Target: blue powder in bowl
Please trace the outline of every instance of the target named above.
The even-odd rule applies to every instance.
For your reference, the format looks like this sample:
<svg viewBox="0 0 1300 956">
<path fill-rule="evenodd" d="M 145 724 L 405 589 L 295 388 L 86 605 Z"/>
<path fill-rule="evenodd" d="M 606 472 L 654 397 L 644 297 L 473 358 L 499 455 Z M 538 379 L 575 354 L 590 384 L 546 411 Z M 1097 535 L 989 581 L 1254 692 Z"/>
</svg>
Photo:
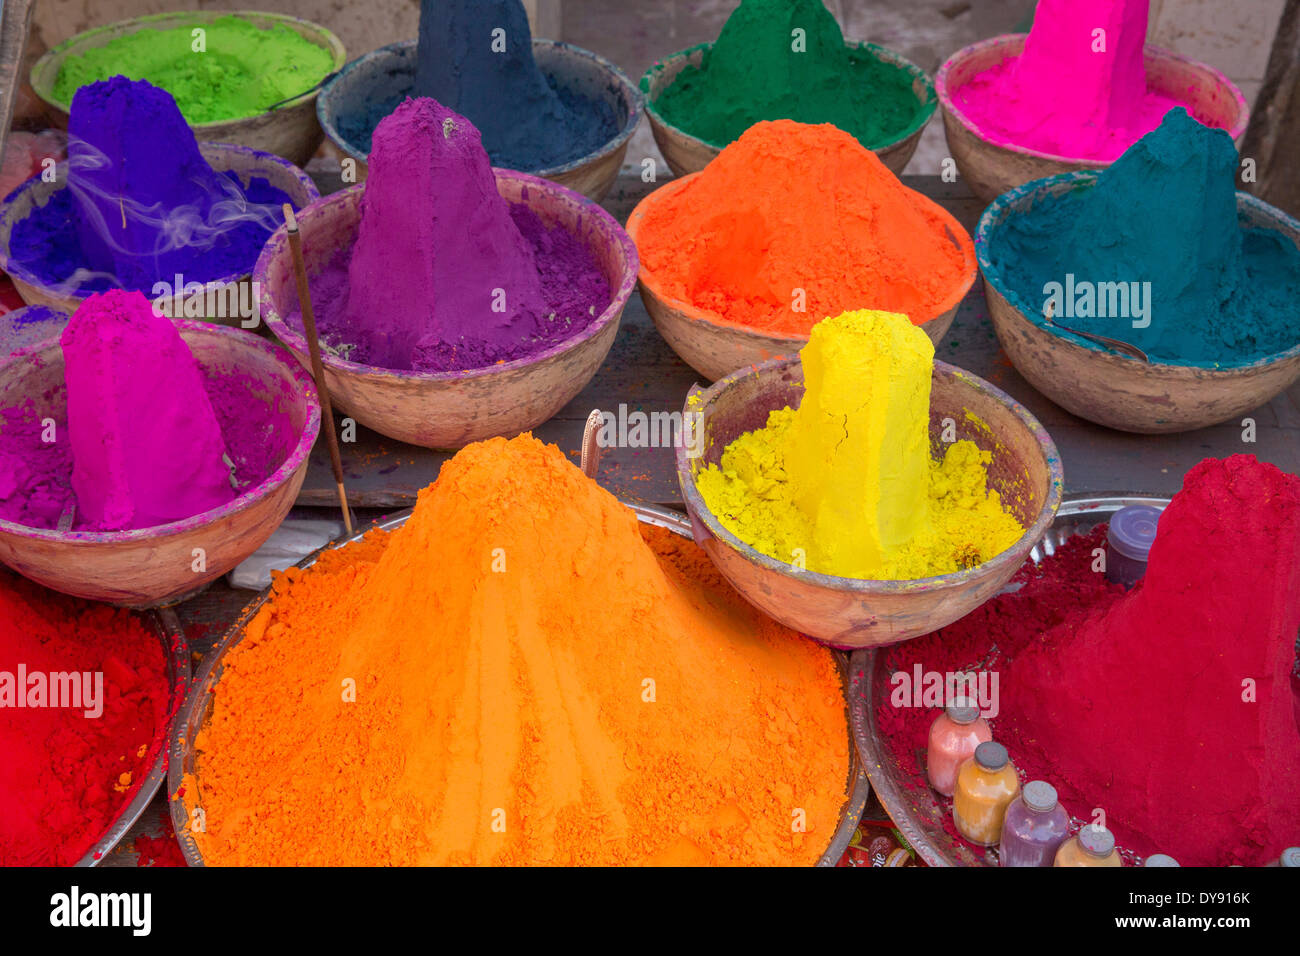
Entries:
<svg viewBox="0 0 1300 956">
<path fill-rule="evenodd" d="M 1300 344 L 1294 304 L 1300 297 L 1300 252 L 1288 236 L 1275 230 L 1246 225 L 1239 216 L 1235 188 L 1238 154 L 1227 132 L 1204 127 L 1178 107 L 1093 181 L 1062 195 L 1041 197 L 1033 206 L 1009 215 L 991 231 L 982 258 L 987 278 L 1024 314 L 1041 325 L 1045 303 L 1053 298 L 1057 323 L 1132 343 L 1158 363 L 1204 367 L 1245 365 L 1284 352 Z M 1084 339 L 1059 333 L 1086 347 L 1102 348 Z"/>
<path fill-rule="evenodd" d="M 205 282 L 249 273 L 265 241 L 281 220 L 280 207 L 290 197 L 257 176 L 244 188 L 235 172 L 215 172 L 202 157 L 194 136 L 169 93 L 145 82 L 116 77 L 80 88 L 73 99 L 69 124 L 69 156 L 65 184 L 14 226 L 9 241 L 10 262 L 42 283 L 69 292 L 88 293 L 118 287 L 150 294 L 157 281 L 172 283 L 178 273 L 187 282 Z"/>
<path fill-rule="evenodd" d="M 426 0 L 421 5 L 419 41 L 414 65 L 393 53 L 389 75 L 373 77 L 375 95 L 334 119 L 337 130 L 344 140 L 360 153 L 369 155 L 374 127 L 408 97 L 427 96 L 468 118 L 480 131 L 492 165 L 527 172 L 553 168 L 591 155 L 616 137 L 620 121 L 609 103 L 569 88 L 541 70 L 534 59 L 530 30 L 521 0 Z"/>
</svg>

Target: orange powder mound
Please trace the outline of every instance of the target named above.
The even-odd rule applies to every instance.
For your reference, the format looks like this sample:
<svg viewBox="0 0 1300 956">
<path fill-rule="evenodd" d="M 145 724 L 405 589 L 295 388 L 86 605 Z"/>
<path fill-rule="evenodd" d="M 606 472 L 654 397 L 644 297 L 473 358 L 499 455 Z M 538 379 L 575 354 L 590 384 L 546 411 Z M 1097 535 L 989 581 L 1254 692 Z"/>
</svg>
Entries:
<svg viewBox="0 0 1300 956">
<path fill-rule="evenodd" d="M 765 331 L 805 334 L 822 318 L 861 308 L 906 313 L 919 325 L 955 305 L 974 255 L 970 237 L 939 205 L 907 187 L 851 135 L 828 124 L 812 125 L 782 120 L 756 123 L 686 184 L 670 183 L 646 200 L 630 225 L 641 257 L 643 280 L 658 293 L 684 301 L 727 322 Z"/>
<path fill-rule="evenodd" d="M 849 740 L 839 673 L 833 655 L 761 616 L 730 590 L 693 542 L 639 524 L 632 512 L 584 476 L 556 449 L 526 435 L 470 445 L 445 464 L 404 526 L 330 553 L 309 570 L 286 572 L 228 660 L 215 692 L 214 712 L 198 738 L 197 776 L 185 780 L 185 800 L 203 811 L 204 831 L 194 833 L 207 862 L 218 864 L 556 864 L 812 864 L 828 846 L 846 797 Z"/>
</svg>

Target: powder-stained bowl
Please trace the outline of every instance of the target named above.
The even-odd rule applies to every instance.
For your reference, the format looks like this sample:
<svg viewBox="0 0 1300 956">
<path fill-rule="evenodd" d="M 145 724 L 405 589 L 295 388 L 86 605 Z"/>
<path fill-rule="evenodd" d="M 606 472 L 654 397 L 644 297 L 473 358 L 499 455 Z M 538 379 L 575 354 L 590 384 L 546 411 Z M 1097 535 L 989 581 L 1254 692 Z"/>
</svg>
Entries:
<svg viewBox="0 0 1300 956">
<path fill-rule="evenodd" d="M 167 709 L 168 719 L 151 745 L 158 743 L 157 757 L 132 799 L 124 806 L 108 828 L 78 862 L 78 866 L 99 866 L 107 859 L 109 854 L 127 834 L 146 811 L 167 775 L 168 752 L 181 706 L 188 693 L 191 674 L 191 651 L 179 619 L 172 608 L 162 608 L 144 615 L 143 624 L 159 638 L 166 661 L 166 676 L 170 693 Z"/>
<path fill-rule="evenodd" d="M 561 165 L 525 171 L 560 184 L 598 202 L 604 198 L 616 180 L 631 137 L 640 123 L 645 101 L 631 80 L 611 62 L 592 52 L 562 42 L 535 38 L 532 42 L 534 58 L 541 72 L 562 88 L 608 104 L 619 128 L 616 135 L 596 151 Z M 363 115 L 377 103 L 391 103 L 393 108 L 414 92 L 417 56 L 417 41 L 404 41 L 376 49 L 350 63 L 323 88 L 317 105 L 320 123 L 331 143 L 355 164 L 355 183 L 366 178 L 368 152 L 345 136 L 340 127 L 349 116 Z"/>
<path fill-rule="evenodd" d="M 106 25 L 78 34 L 45 53 L 32 68 L 30 81 L 34 91 L 48 106 L 55 123 L 61 128 L 67 128 L 69 103 L 58 102 L 53 92 L 62 64 L 69 58 L 106 45 L 118 37 L 148 29 L 163 30 L 184 26 L 201 26 L 222 17 L 234 15 L 264 29 L 283 25 L 331 54 L 331 71 L 337 71 L 346 61 L 343 44 L 332 32 L 312 22 L 283 14 L 253 11 L 221 11 L 180 11 L 144 16 Z M 189 125 L 200 142 L 232 143 L 282 157 L 299 166 L 307 164 L 323 140 L 324 134 L 317 119 L 316 105 L 319 83 L 275 109 L 253 116 Z"/>
<path fill-rule="evenodd" d="M 673 173 L 678 177 L 701 171 L 726 146 L 709 142 L 673 125 L 660 115 L 655 105 L 657 99 L 673 82 L 681 71 L 688 66 L 698 68 L 713 44 L 703 43 L 674 54 L 651 66 L 639 82 L 655 141 Z M 847 42 L 848 48 L 868 52 L 880 61 L 893 65 L 910 76 L 919 111 L 916 120 L 889 142 L 873 148 L 876 155 L 896 175 L 900 175 L 914 154 L 925 127 L 935 112 L 938 102 L 933 84 L 921 68 L 897 53 L 872 43 Z"/>
<path fill-rule="evenodd" d="M 1105 349 L 1055 327 L 1048 328 L 1041 314 L 1015 290 L 993 266 L 989 253 L 1000 225 L 1022 211 L 1097 181 L 1097 172 L 1080 171 L 1031 182 L 998 198 L 984 213 L 977 228 L 976 247 L 991 319 L 1002 348 L 1025 379 L 1056 404 L 1087 420 L 1118 430 L 1147 434 L 1180 432 L 1218 424 L 1260 407 L 1300 379 L 1300 329 L 1295 347 L 1254 362 L 1232 366 L 1192 366 L 1143 361 Z M 1267 228 L 1283 234 L 1300 248 L 1300 222 L 1245 192 L 1237 192 L 1239 227 Z"/>
<path fill-rule="evenodd" d="M 535 355 L 478 369 L 438 373 L 393 370 L 351 362 L 324 351 L 322 356 L 328 389 L 335 407 L 381 434 L 418 446 L 451 449 L 497 435 L 513 436 L 550 419 L 585 387 L 602 363 L 615 339 L 623 310 L 635 284 L 639 261 L 634 244 L 616 220 L 593 202 L 553 182 L 522 173 L 496 169 L 497 189 L 507 201 L 526 203 L 549 228 L 559 224 L 583 241 L 610 287 L 612 298 L 607 308 L 580 333 Z M 299 306 L 286 230 L 280 228 L 265 245 L 253 275 L 261 291 L 262 316 L 268 327 L 306 365 L 311 361 L 303 333 L 285 321 Z M 298 215 L 308 275 L 320 274 L 341 250 L 352 247 L 359 224 L 363 183 L 320 200 Z"/>
<path fill-rule="evenodd" d="M 935 84 L 943 116 L 948 146 L 960 175 L 977 198 L 987 204 L 997 196 L 1029 181 L 1070 171 L 1105 169 L 1111 162 L 1056 155 L 1025 147 L 991 141 L 956 104 L 956 92 L 976 75 L 1022 53 L 1026 34 L 1008 34 L 984 40 L 959 50 L 944 63 L 937 74 Z M 1249 117 L 1249 109 L 1239 89 L 1217 69 L 1168 51 L 1148 46 L 1143 53 L 1149 88 L 1186 104 L 1190 114 L 1204 124 L 1225 129 L 1237 141 L 1245 133 Z"/>
<path fill-rule="evenodd" d="M 691 520 L 694 538 L 742 596 L 773 619 L 833 648 L 849 650 L 892 644 L 927 634 L 959 619 L 992 597 L 1009 580 L 1052 523 L 1063 495 L 1062 463 L 1054 442 L 1030 412 L 995 386 L 961 369 L 936 360 L 932 377 L 930 411 L 931 451 L 937 457 L 942 454 L 944 428 L 955 428 L 956 440 L 968 439 L 993 456 L 988 469 L 988 486 L 999 493 L 1003 504 L 1027 530 L 1012 547 L 975 568 L 934 577 L 900 581 L 859 580 L 803 570 L 759 552 L 727 530 L 707 506 L 696 485 L 696 476 L 709 465 L 719 464 L 724 448 L 741 435 L 765 426 L 770 411 L 799 405 L 803 395 L 803 371 L 797 356 L 737 371 L 705 390 L 693 387 L 686 401 L 685 415 L 702 415 L 703 453 L 693 459 L 685 443 L 677 450 L 678 479 Z"/>
<path fill-rule="evenodd" d="M 11 258 L 10 239 L 16 224 L 26 219 L 35 207 L 43 207 L 55 193 L 67 188 L 67 162 L 55 166 L 55 182 L 45 182 L 37 175 L 19 187 L 0 206 L 0 268 L 7 273 L 25 302 L 31 305 L 43 305 L 73 313 L 93 293 L 79 292 L 51 284 Z M 160 277 L 168 290 L 159 295 L 152 290 L 143 290 L 166 316 L 204 319 L 219 324 L 256 328 L 258 291 L 252 280 L 252 261 L 246 271 L 214 279 L 201 286 L 196 284 L 191 288 L 173 289 L 175 276 Z M 262 179 L 288 196 L 296 208 L 303 208 L 319 198 L 319 191 L 309 176 L 295 165 L 275 155 L 232 144 L 200 143 L 201 154 L 216 172 L 234 172 L 246 188 L 252 178 Z M 276 222 L 283 220 L 279 208 L 272 211 Z"/>
<path fill-rule="evenodd" d="M 878 799 L 909 844 L 929 866 L 968 866 L 997 865 L 996 848 L 978 849 L 950 834 L 952 800 L 935 793 L 925 779 L 919 779 L 901 766 L 879 728 L 876 712 L 891 690 L 890 677 L 875 647 L 859 650 L 851 656 L 849 696 L 852 728 L 858 753 L 870 777 Z M 1143 505 L 1163 508 L 1169 504 L 1169 499 L 1130 496 L 1126 497 L 1074 497 L 1066 499 L 1041 542 L 1030 551 L 1027 559 L 1037 564 L 1052 555 L 1072 537 L 1088 533 L 1099 524 L 1107 521 L 1122 507 Z M 1127 858 L 1126 865 L 1137 865 L 1130 852 L 1120 848 Z"/>
<path fill-rule="evenodd" d="M 192 814 L 202 804 L 202 779 L 197 742 L 201 731 L 213 712 L 215 688 L 222 676 L 226 656 L 243 638 L 247 626 L 269 598 L 269 588 L 246 608 L 207 657 L 172 725 L 172 737 L 168 753 L 168 798 L 172 822 L 185 860 L 192 866 L 204 866 L 203 854 L 190 829 Z M 849 775 L 846 784 L 847 799 L 842 809 L 838 826 L 831 836 L 828 848 L 816 865 L 820 867 L 834 867 L 847 851 L 870 794 L 870 787 L 850 731 Z M 625 502 L 641 522 L 662 527 L 683 537 L 690 537 L 690 527 L 679 513 L 651 505 Z M 850 679 L 847 656 L 836 654 L 844 682 L 847 716 L 851 718 L 851 706 L 847 698 Z M 396 530 L 410 517 L 410 511 L 377 525 L 384 530 Z M 314 564 L 322 552 L 317 552 L 299 562 L 298 567 L 306 568 Z M 329 550 L 357 540 L 371 529 L 365 529 L 350 540 L 331 545 Z M 186 790 L 186 775 L 194 779 L 198 790 Z"/>
<path fill-rule="evenodd" d="M 242 389 L 266 411 L 264 448 L 275 467 L 269 475 L 224 506 L 183 520 L 151 528 L 113 532 L 63 532 L 33 528 L 0 519 L 0 561 L 32 580 L 64 593 L 121 606 L 151 607 L 176 603 L 197 592 L 251 555 L 281 523 L 296 499 L 320 424 L 320 409 L 310 376 L 279 347 L 247 332 L 192 321 L 173 320 L 207 378 L 219 378 L 226 390 Z M 67 435 L 63 354 L 57 338 L 18 352 L 0 363 L 0 409 L 32 402 L 39 417 L 53 419 L 56 437 Z"/>
<path fill-rule="evenodd" d="M 740 368 L 766 361 L 774 357 L 793 354 L 807 344 L 808 334 L 762 332 L 728 320 L 716 313 L 704 310 L 663 290 L 660 280 L 643 265 L 639 277 L 639 288 L 645 306 L 661 335 L 681 358 L 710 381 L 715 381 Z M 920 197 L 943 221 L 947 238 L 961 252 L 963 259 L 962 277 L 940 305 L 935 315 L 922 318 L 918 324 L 937 347 L 951 327 L 961 302 L 974 284 L 977 268 L 974 247 L 969 234 L 947 210 L 925 197 Z M 627 228 L 634 241 L 641 247 L 640 231 L 646 218 L 654 207 L 687 186 L 697 173 L 667 182 L 643 199 L 629 217 Z M 875 308 L 877 304 L 866 302 L 856 307 Z"/>
</svg>

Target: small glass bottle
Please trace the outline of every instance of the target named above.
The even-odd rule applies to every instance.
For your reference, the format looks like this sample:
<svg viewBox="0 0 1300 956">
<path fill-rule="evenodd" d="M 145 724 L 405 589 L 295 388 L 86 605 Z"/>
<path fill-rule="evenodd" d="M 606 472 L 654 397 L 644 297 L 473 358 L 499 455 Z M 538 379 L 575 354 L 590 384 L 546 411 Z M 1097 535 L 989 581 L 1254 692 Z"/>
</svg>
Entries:
<svg viewBox="0 0 1300 956">
<path fill-rule="evenodd" d="M 1157 853 L 1147 857 L 1144 862 L 1144 867 L 1180 867 L 1179 863 L 1169 855 Z"/>
<path fill-rule="evenodd" d="M 1116 849 L 1113 835 L 1107 828 L 1093 824 L 1087 824 L 1082 827 L 1077 835 L 1064 842 L 1058 850 L 1054 862 L 1055 867 L 1123 867 L 1122 857 Z"/>
<path fill-rule="evenodd" d="M 1300 847 L 1290 847 L 1283 850 L 1278 860 L 1269 864 L 1270 867 L 1282 867 L 1286 868 L 1295 867 L 1300 867 Z"/>
<path fill-rule="evenodd" d="M 989 741 L 978 744 L 973 756 L 962 763 L 958 771 L 954 800 L 953 816 L 956 829 L 970 842 L 984 846 L 994 846 L 1000 841 L 1006 809 L 1020 791 L 1017 769 L 1010 762 L 1006 748 L 1000 743 Z"/>
<path fill-rule="evenodd" d="M 1052 867 L 1057 849 L 1069 838 L 1069 815 L 1059 804 L 1056 788 L 1044 781 L 1032 781 L 1025 786 L 1021 794 L 1008 805 L 1003 826 L 999 852 L 999 865 L 1005 867 Z"/>
<path fill-rule="evenodd" d="M 1124 507 L 1113 515 L 1108 525 L 1106 564 L 1106 575 L 1109 580 L 1130 588 L 1142 578 L 1145 572 L 1151 547 L 1155 539 L 1162 509 L 1143 505 Z"/>
<path fill-rule="evenodd" d="M 926 760 L 927 777 L 931 786 L 942 795 L 951 797 L 955 791 L 957 772 L 962 762 L 971 757 L 979 744 L 991 740 L 992 734 L 987 721 L 980 715 L 978 706 L 963 697 L 950 704 L 935 719 L 930 727 Z"/>
</svg>

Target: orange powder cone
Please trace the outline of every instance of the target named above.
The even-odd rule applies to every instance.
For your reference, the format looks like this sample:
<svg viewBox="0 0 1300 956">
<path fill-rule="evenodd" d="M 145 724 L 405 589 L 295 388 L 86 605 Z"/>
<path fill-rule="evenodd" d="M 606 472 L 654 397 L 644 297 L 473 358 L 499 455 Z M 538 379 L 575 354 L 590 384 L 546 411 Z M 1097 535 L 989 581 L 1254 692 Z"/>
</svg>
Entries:
<svg viewBox="0 0 1300 956">
<path fill-rule="evenodd" d="M 645 219 L 633 225 L 644 272 L 655 291 L 691 304 L 728 322 L 770 332 L 805 334 L 821 319 L 862 308 L 904 313 L 920 324 L 956 305 L 974 259 L 970 236 L 939 205 L 903 185 L 881 161 L 849 134 L 828 124 L 812 125 L 780 120 L 755 124 L 685 185 L 670 183 L 644 203 Z"/>
<path fill-rule="evenodd" d="M 832 655 L 757 614 L 728 588 L 694 544 L 653 528 L 643 537 L 634 514 L 584 476 L 556 449 L 526 436 L 471 445 L 446 464 L 403 528 L 331 554 L 312 570 L 287 573 L 227 664 L 210 723 L 199 738 L 198 778 L 187 783 L 187 799 L 205 809 L 206 833 L 196 835 L 208 862 L 252 864 L 786 864 L 815 862 L 830 842 L 846 794 L 848 737 L 838 673 Z M 356 701 L 343 700 L 352 681 Z"/>
</svg>

